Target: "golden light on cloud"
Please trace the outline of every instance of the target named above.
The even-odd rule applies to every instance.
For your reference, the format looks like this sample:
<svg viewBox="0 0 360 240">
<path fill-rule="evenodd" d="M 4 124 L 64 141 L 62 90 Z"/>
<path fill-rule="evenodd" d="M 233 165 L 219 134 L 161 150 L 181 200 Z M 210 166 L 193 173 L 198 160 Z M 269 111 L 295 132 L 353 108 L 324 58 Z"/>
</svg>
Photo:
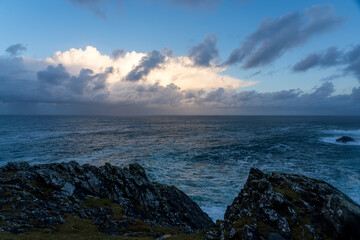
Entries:
<svg viewBox="0 0 360 240">
<path fill-rule="evenodd" d="M 172 57 L 166 56 L 164 61 L 159 66 L 154 68 L 144 77 L 138 82 L 142 84 L 157 84 L 164 87 L 170 84 L 174 84 L 182 90 L 202 90 L 206 91 L 221 88 L 233 90 L 255 84 L 256 82 L 246 81 L 222 74 L 227 68 L 211 65 L 208 67 L 196 66 L 191 59 L 186 56 Z M 78 75 L 81 69 L 91 69 L 95 74 L 102 73 L 109 67 L 113 68 L 113 72 L 108 77 L 106 83 L 111 89 L 113 84 L 127 86 L 135 84 L 127 82 L 125 78 L 129 73 L 133 69 L 140 64 L 141 60 L 147 53 L 128 52 L 119 58 L 114 59 L 107 55 L 100 53 L 95 47 L 89 46 L 84 49 L 72 49 L 62 52 L 58 51 L 50 58 L 46 59 L 47 63 L 55 65 L 62 63 L 69 73 L 73 75 Z"/>
</svg>

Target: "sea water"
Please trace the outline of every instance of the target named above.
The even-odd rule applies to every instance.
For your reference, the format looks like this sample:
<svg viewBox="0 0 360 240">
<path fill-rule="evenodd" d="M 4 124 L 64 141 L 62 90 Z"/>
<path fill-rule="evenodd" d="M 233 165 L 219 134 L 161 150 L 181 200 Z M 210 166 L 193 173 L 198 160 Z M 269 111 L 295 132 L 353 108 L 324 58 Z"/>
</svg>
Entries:
<svg viewBox="0 0 360 240">
<path fill-rule="evenodd" d="M 66 116 L 0 116 L 0 165 L 4 165 L 8 162 L 26 161 L 33 164 L 58 162 L 74 160 L 82 164 L 87 163 L 99 165 L 109 162 L 114 165 L 123 166 L 136 162 L 144 166 L 150 179 L 158 182 L 176 186 L 190 196 L 213 219 L 222 219 L 227 205 L 230 205 L 244 185 L 251 167 L 255 167 L 266 172 L 274 171 L 301 174 L 326 181 L 345 193 L 355 201 L 360 203 L 360 117 L 240 116 L 154 116 L 132 117 Z M 340 136 L 350 136 L 357 141 L 345 144 L 335 142 Z"/>
</svg>

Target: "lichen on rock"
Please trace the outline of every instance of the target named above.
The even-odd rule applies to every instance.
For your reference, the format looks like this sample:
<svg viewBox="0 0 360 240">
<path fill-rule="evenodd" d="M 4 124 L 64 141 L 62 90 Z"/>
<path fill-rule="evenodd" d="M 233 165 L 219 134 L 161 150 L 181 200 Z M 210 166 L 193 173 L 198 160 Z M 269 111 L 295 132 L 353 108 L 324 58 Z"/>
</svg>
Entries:
<svg viewBox="0 0 360 240">
<path fill-rule="evenodd" d="M 46 229 L 53 232 L 72 222 L 88 224 L 90 228 L 95 227 L 98 231 L 111 235 L 146 236 L 161 235 L 161 229 L 172 229 L 172 233 L 193 233 L 203 229 L 211 228 L 214 222 L 201 210 L 199 206 L 180 190 L 175 187 L 154 183 L 148 179 L 143 168 L 137 164 L 132 164 L 125 168 L 114 166 L 107 163 L 103 166 L 80 165 L 74 161 L 66 163 L 56 163 L 31 166 L 27 163 L 9 163 L 0 169 L 0 232 L 23 233 L 30 231 Z"/>
<path fill-rule="evenodd" d="M 206 235 L 206 240 L 224 239 L 275 239 L 279 240 L 284 239 L 339 239 L 343 240 L 347 239 L 351 240 L 360 239 L 360 206 L 338 190 L 325 182 L 299 175 L 280 173 L 272 173 L 268 174 L 261 172 L 259 169 L 251 168 L 248 179 L 244 187 L 234 201 L 227 209 L 223 221 L 217 223 L 217 229 L 209 231 Z"/>
</svg>

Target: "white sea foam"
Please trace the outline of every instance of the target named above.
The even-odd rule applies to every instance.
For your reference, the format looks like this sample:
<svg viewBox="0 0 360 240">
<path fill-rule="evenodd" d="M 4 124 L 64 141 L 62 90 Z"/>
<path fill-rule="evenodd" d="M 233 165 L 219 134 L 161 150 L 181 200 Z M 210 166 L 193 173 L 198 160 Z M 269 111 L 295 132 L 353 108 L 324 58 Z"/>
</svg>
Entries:
<svg viewBox="0 0 360 240">
<path fill-rule="evenodd" d="M 360 130 L 346 130 L 335 129 L 331 130 L 327 130 L 321 131 L 324 133 L 329 136 L 327 136 L 322 138 L 321 139 L 322 142 L 340 145 L 347 145 L 356 146 L 360 146 Z M 342 143 L 336 142 L 336 138 L 337 139 L 343 136 L 347 136 L 351 137 L 356 141 L 354 142 Z"/>
</svg>

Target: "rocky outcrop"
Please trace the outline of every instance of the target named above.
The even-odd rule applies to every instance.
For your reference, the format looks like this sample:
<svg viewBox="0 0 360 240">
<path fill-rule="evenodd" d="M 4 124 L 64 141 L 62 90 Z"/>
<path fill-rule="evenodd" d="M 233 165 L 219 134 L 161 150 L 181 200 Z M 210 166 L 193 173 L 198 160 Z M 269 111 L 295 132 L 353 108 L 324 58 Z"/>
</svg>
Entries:
<svg viewBox="0 0 360 240">
<path fill-rule="evenodd" d="M 209 240 L 214 239 L 266 239 L 271 240 L 294 239 L 328 239 L 355 240 L 360 239 L 360 206 L 355 203 L 345 195 L 330 185 L 324 182 L 298 175 L 284 174 L 276 173 L 266 174 L 257 169 L 251 169 L 248 179 L 244 187 L 231 205 L 227 209 L 224 217 L 224 221 L 217 221 L 217 228 L 208 232 L 205 239 Z"/>
<path fill-rule="evenodd" d="M 66 225 L 70 222 L 79 223 L 80 220 L 96 227 L 99 231 L 113 235 L 125 235 L 138 236 L 145 233 L 150 233 L 145 236 L 162 236 L 162 229 L 170 229 L 188 233 L 212 227 L 214 222 L 188 196 L 174 186 L 168 186 L 152 182 L 148 179 L 143 168 L 137 164 L 133 164 L 126 168 L 121 168 L 108 164 L 98 167 L 87 165 L 80 165 L 74 161 L 69 163 L 49 164 L 31 166 L 27 163 L 9 163 L 0 169 L 0 232 L 20 233 L 35 229 L 46 229 L 50 232 L 65 225 L 73 229 L 78 225 Z"/>
<path fill-rule="evenodd" d="M 342 143 L 355 142 L 355 139 L 352 138 L 347 136 L 343 136 L 341 137 L 337 139 L 336 138 L 336 142 Z"/>
</svg>

